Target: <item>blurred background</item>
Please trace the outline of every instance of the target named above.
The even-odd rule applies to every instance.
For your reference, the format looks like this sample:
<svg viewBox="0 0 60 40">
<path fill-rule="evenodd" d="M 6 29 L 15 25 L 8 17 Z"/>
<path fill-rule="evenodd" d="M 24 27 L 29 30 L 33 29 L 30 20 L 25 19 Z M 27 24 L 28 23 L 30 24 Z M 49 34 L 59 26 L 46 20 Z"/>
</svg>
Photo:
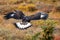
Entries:
<svg viewBox="0 0 60 40">
<path fill-rule="evenodd" d="M 0 0 L 0 40 L 56 40 L 60 40 L 60 0 Z M 35 14 L 35 13 L 39 12 L 43 11 L 41 12 L 46 12 L 51 11 L 47 14 L 49 14 L 49 16 L 47 20 L 41 20 L 31 21 L 32 25 L 33 23 L 32 27 L 22 30 L 17 28 L 12 24 L 15 22 L 17 22 L 21 20 L 12 19 L 6 20 L 4 19 L 4 15 L 8 13 L 9 12 L 14 11 L 15 10 L 20 10 L 24 12 L 24 14 L 28 16 L 31 15 Z M 51 28 L 51 30 L 48 29 Z M 54 30 L 53 29 L 54 26 Z M 52 29 L 53 31 L 51 31 Z M 45 32 L 46 30 L 47 32 Z M 44 30 L 45 30 L 45 31 L 44 32 Z M 47 30 L 48 30 L 49 31 L 47 31 Z M 46 35 L 46 33 L 47 33 L 47 34 Z M 49 33 L 49 34 L 48 35 L 48 33 Z M 47 36 L 47 37 L 46 38 L 46 36 Z M 49 39 L 49 38 L 50 38 L 51 39 Z"/>
</svg>

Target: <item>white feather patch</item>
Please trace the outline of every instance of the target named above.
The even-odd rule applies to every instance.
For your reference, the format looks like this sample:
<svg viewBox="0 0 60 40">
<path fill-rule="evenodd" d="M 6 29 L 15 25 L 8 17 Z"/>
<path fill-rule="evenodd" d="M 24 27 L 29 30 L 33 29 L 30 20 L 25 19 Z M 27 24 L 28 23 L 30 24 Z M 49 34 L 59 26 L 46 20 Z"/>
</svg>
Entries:
<svg viewBox="0 0 60 40">
<path fill-rule="evenodd" d="M 23 27 L 23 29 L 31 26 L 31 23 L 27 23 L 26 25 L 20 24 L 23 22 L 19 23 L 21 22 L 18 22 L 16 23 L 17 27 L 22 29 Z"/>
<path fill-rule="evenodd" d="M 40 18 L 43 18 L 45 16 L 41 14 Z"/>
<path fill-rule="evenodd" d="M 11 14 L 11 16 L 14 16 L 14 14 Z"/>
</svg>

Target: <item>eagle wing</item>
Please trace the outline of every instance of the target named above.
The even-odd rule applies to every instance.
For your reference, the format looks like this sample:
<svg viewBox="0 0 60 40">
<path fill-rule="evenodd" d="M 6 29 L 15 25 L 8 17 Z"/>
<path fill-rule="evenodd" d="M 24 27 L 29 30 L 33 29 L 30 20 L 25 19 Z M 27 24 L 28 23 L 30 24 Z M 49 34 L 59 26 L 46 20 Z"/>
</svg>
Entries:
<svg viewBox="0 0 60 40">
<path fill-rule="evenodd" d="M 47 19 L 48 18 L 48 14 L 41 12 L 39 12 L 39 13 L 29 16 L 31 20 L 36 20 L 43 19 Z"/>
</svg>

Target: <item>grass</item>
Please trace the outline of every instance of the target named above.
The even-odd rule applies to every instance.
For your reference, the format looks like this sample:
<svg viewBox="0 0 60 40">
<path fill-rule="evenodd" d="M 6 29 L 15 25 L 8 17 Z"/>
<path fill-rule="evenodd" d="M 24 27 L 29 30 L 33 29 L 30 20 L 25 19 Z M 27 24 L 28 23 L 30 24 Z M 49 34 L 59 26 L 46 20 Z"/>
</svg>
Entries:
<svg viewBox="0 0 60 40">
<path fill-rule="evenodd" d="M 17 35 L 15 31 L 15 33 L 8 29 L 2 27 L 0 27 L 0 37 L 2 37 L 0 38 L 1 40 L 20 40 L 21 39 L 21 40 L 24 40 L 25 39 Z M 2 39 L 1 38 L 2 38 Z"/>
<path fill-rule="evenodd" d="M 44 21 L 44 20 L 36 21 L 36 23 L 38 23 L 37 25 L 39 26 L 33 26 L 37 28 L 41 28 L 42 29 L 42 31 L 39 30 L 40 32 L 38 32 L 36 31 L 36 33 L 34 32 L 36 29 L 35 30 L 32 29 L 31 31 L 33 31 L 33 33 L 31 35 L 29 31 L 29 29 L 24 30 L 26 31 L 25 33 L 24 31 L 20 30 L 19 31 L 13 27 L 12 29 L 14 28 L 14 30 L 11 30 L 11 28 L 10 28 L 11 26 L 10 27 L 8 26 L 8 28 L 5 28 L 5 27 L 0 27 L 0 37 L 2 37 L 3 39 L 5 39 L 5 40 L 20 40 L 21 39 L 21 40 L 44 40 L 48 38 L 45 38 L 47 36 L 48 37 L 52 35 L 52 32 L 53 32 L 53 27 L 54 27 L 54 25 L 56 25 L 56 22 L 52 20 L 49 19 Z M 29 32 L 28 34 L 27 32 Z M 47 32 L 49 32 L 48 34 Z M 18 33 L 17 35 L 16 33 Z M 39 25 L 39 24 L 41 24 Z M 47 31 L 47 30 L 49 30 Z M 39 23 L 38 22 L 39 22 Z M 35 25 L 35 24 L 34 24 Z M 42 24 L 42 25 L 41 25 Z M 10 28 L 10 29 L 9 28 Z M 28 30 L 28 31 L 27 30 Z M 24 32 L 24 33 L 23 33 Z M 26 34 L 27 33 L 27 34 Z M 50 35 L 49 34 L 50 34 Z M 23 35 L 23 36 L 22 35 Z M 48 35 L 49 35 L 49 36 Z M 21 37 L 22 36 L 22 37 Z M 51 38 L 50 39 L 51 39 Z"/>
<path fill-rule="evenodd" d="M 12 20 L 9 21 L 9 20 L 7 21 L 3 19 L 3 16 L 1 16 L 5 14 L 5 12 L 10 12 L 10 11 L 13 11 L 14 9 L 22 10 L 24 12 L 25 11 L 26 12 L 26 15 L 28 13 L 28 15 L 31 15 L 34 14 L 37 11 L 36 8 L 38 4 L 38 2 L 41 2 L 42 4 L 41 5 L 39 4 L 39 7 L 43 7 L 44 5 L 46 6 L 47 5 L 49 4 L 50 5 L 50 4 L 54 4 L 56 7 L 58 3 L 58 6 L 59 6 L 58 8 L 59 10 L 56 11 L 60 11 L 59 7 L 60 7 L 58 2 L 58 0 L 56 0 L 56 3 L 55 0 L 31 0 L 29 1 L 29 0 L 26 1 L 26 0 L 23 0 L 24 2 L 21 2 L 21 3 L 14 4 L 17 2 L 17 0 L 5 0 L 6 2 L 4 2 L 3 0 L 0 0 L 0 1 L 2 1 L 2 2 L 0 2 L 0 10 L 2 10 L 0 11 L 0 40 L 48 40 L 48 39 L 51 40 L 53 37 L 52 36 L 54 35 L 52 34 L 53 33 L 53 29 L 55 27 L 55 25 L 57 25 L 57 22 L 55 20 L 47 19 L 47 20 L 35 20 L 35 21 L 31 21 L 32 24 L 32 27 L 29 28 L 25 30 L 21 30 L 16 28 L 12 23 Z M 59 16 L 60 14 L 58 14 L 53 10 L 54 11 L 54 14 L 52 13 L 51 16 L 48 16 L 52 18 L 53 17 L 53 18 L 60 18 L 60 16 Z M 39 12 L 41 11 L 41 9 L 38 8 L 39 9 Z M 31 34 L 30 30 L 33 31 Z M 41 30 L 39 30 L 41 27 L 42 31 Z M 13 21 L 16 21 L 16 20 L 13 20 Z M 42 4 L 44 4 L 43 6 Z M 43 12 L 44 10 L 42 10 Z M 7 1 L 9 1 L 7 2 Z M 24 3 L 24 2 L 26 2 Z M 47 4 L 45 5 L 45 4 Z M 1 14 L 3 14 L 1 15 Z M 35 33 L 35 32 L 37 32 Z M 8 3 L 8 4 L 7 4 Z M 44 9 L 44 8 L 43 8 Z M 59 12 L 60 13 L 60 12 Z M 49 14 L 50 15 L 50 14 Z M 37 31 L 38 30 L 38 31 Z M 29 32 L 29 33 L 28 32 Z M 49 32 L 49 33 L 48 33 Z"/>
<path fill-rule="evenodd" d="M 38 33 L 33 36 L 32 35 L 32 40 L 37 40 L 37 39 L 40 34 L 40 32 Z"/>
<path fill-rule="evenodd" d="M 43 31 L 42 32 L 39 32 L 33 36 L 32 36 L 32 40 L 54 40 L 54 38 L 53 38 L 53 31 L 54 31 L 54 28 L 56 24 L 56 22 L 52 20 L 46 20 L 45 24 L 41 26 L 40 26 Z M 42 36 L 41 35 L 42 35 Z M 40 37 L 41 36 L 41 37 Z"/>
<path fill-rule="evenodd" d="M 26 4 L 28 5 L 23 4 L 21 5 L 19 5 L 17 9 L 19 10 L 26 11 L 35 11 L 37 9 L 34 7 L 37 7 L 33 4 Z"/>
</svg>

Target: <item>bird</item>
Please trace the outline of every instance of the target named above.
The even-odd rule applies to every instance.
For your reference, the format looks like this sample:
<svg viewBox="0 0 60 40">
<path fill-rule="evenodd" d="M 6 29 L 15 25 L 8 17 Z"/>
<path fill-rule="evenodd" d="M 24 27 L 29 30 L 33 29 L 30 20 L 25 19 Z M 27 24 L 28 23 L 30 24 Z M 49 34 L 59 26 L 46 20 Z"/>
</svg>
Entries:
<svg viewBox="0 0 60 40">
<path fill-rule="evenodd" d="M 29 16 L 25 16 L 25 15 L 22 11 L 18 10 L 13 10 L 15 11 L 9 12 L 6 14 L 5 13 L 4 19 L 9 20 L 7 19 L 13 18 L 19 20 L 17 19 L 22 19 L 22 22 L 20 22 L 14 23 L 15 26 L 20 29 L 26 29 L 32 26 L 32 24 L 30 22 L 33 20 L 40 20 L 41 19 L 46 20 L 48 18 L 48 14 L 44 12 L 38 12 L 35 14 Z"/>
<path fill-rule="evenodd" d="M 9 13 L 5 14 L 4 19 L 8 19 L 7 20 L 11 18 L 17 19 L 21 19 L 25 16 L 23 12 L 18 10 L 13 10 L 15 11 L 7 12 Z"/>
</svg>

